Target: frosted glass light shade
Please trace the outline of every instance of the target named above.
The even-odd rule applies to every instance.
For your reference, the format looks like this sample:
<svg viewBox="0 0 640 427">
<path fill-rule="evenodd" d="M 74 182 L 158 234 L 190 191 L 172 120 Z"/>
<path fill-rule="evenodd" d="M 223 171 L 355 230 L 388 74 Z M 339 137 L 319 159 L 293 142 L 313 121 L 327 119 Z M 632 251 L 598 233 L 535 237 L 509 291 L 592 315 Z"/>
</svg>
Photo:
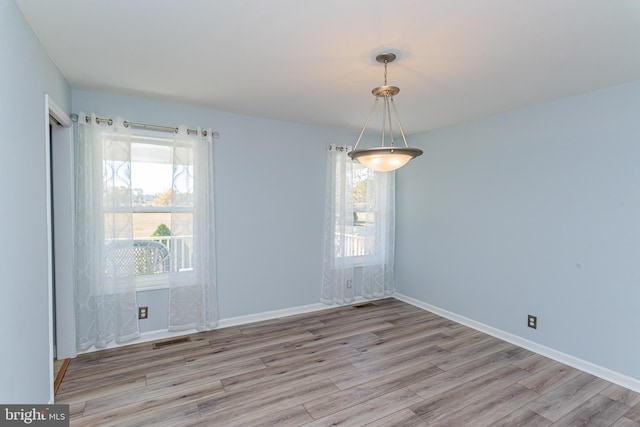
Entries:
<svg viewBox="0 0 640 427">
<path fill-rule="evenodd" d="M 420 149 L 404 147 L 403 148 L 389 147 L 376 147 L 366 149 L 354 150 L 348 153 L 349 157 L 358 161 L 368 168 L 378 172 L 387 172 L 395 170 L 403 166 L 414 158 L 419 156 L 423 153 Z"/>
</svg>

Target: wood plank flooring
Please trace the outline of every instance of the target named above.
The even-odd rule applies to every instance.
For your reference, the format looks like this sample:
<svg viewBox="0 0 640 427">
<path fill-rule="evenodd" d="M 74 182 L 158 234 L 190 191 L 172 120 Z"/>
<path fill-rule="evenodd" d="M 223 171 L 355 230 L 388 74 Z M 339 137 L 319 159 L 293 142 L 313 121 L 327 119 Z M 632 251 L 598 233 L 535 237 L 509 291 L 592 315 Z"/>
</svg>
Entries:
<svg viewBox="0 0 640 427">
<path fill-rule="evenodd" d="M 70 404 L 71 425 L 84 426 L 334 426 L 513 426 L 587 426 L 640 427 L 640 394 L 626 389 L 394 299 L 390 298 L 356 306 L 349 306 L 190 335 L 191 341 L 155 349 L 148 343 L 82 355 L 71 361 L 55 402 Z"/>
</svg>

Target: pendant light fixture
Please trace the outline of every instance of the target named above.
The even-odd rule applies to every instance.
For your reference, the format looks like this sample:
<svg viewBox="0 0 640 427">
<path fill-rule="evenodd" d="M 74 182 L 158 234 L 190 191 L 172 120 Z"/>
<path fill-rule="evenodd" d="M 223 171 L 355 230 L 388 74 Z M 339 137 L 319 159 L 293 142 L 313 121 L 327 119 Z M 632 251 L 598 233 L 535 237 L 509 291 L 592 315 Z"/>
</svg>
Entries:
<svg viewBox="0 0 640 427">
<path fill-rule="evenodd" d="M 412 159 L 421 155 L 423 151 L 419 149 L 409 147 L 400 120 L 393 97 L 398 94 L 400 89 L 395 86 L 389 86 L 387 82 L 387 65 L 396 59 L 396 55 L 392 53 L 383 53 L 376 57 L 377 62 L 384 64 L 384 85 L 373 89 L 372 94 L 376 97 L 375 102 L 355 145 L 353 150 L 348 153 L 349 157 L 360 162 L 367 168 L 380 172 L 386 172 L 395 170 L 405 165 Z M 359 144 L 381 97 L 383 99 L 382 138 L 381 146 L 370 148 L 358 149 Z M 392 110 L 405 146 L 396 147 L 394 139 L 391 109 Z M 388 129 L 390 145 L 385 146 L 385 136 Z"/>
</svg>

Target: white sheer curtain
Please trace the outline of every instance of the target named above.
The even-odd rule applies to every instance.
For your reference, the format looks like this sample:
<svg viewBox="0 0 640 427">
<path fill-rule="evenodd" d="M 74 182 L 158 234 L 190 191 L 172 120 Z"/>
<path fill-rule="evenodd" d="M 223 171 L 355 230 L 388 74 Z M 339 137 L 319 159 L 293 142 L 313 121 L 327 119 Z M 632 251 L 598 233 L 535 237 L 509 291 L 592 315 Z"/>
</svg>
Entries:
<svg viewBox="0 0 640 427">
<path fill-rule="evenodd" d="M 111 341 L 124 342 L 137 338 L 139 334 L 135 288 L 133 263 L 127 262 L 116 265 L 106 263 L 106 247 L 117 240 L 132 243 L 133 232 L 131 186 L 131 141 L 129 129 L 123 126 L 123 119 L 115 119 L 112 126 L 97 123 L 95 115 L 90 116 L 90 122 L 86 122 L 86 114 L 80 113 L 78 119 L 75 146 L 76 181 L 75 195 L 76 199 L 75 222 L 75 283 L 77 347 L 81 352 L 91 347 L 103 348 Z"/>
<path fill-rule="evenodd" d="M 394 294 L 395 205 L 395 172 L 380 173 L 371 171 L 346 155 L 352 148 L 331 145 L 328 152 L 327 173 L 323 273 L 321 302 L 328 304 L 345 304 L 353 302 L 357 296 L 374 298 Z"/>
<path fill-rule="evenodd" d="M 185 126 L 180 126 L 174 137 L 169 136 L 158 146 L 166 150 L 169 145 L 173 164 L 171 176 L 171 202 L 163 206 L 163 214 L 170 215 L 171 235 L 165 240 L 170 258 L 170 267 L 153 278 L 139 268 L 144 252 L 133 250 L 149 240 L 134 236 L 134 215 L 144 215 L 148 207 L 135 205 L 132 187 L 132 169 L 145 162 L 132 153 L 132 145 L 148 142 L 148 138 L 131 134 L 121 118 L 114 119 L 112 125 L 105 123 L 98 124 L 94 115 L 86 122 L 86 114 L 79 113 L 75 145 L 76 179 L 75 246 L 75 282 L 77 347 L 80 352 L 92 348 L 104 348 L 112 341 L 122 343 L 140 337 L 137 315 L 136 286 L 146 286 L 153 280 L 154 285 L 169 286 L 168 329 L 172 331 L 193 329 L 202 330 L 216 327 L 218 319 L 215 252 L 214 215 L 213 145 L 210 128 L 205 138 L 200 128 L 190 134 Z"/>
<path fill-rule="evenodd" d="M 173 210 L 171 224 L 172 236 L 192 236 L 191 241 L 193 248 L 193 268 L 184 272 L 177 268 L 172 268 L 169 283 L 169 330 L 173 331 L 191 329 L 204 330 L 216 327 L 218 320 L 215 250 L 214 211 L 213 146 L 211 129 L 207 129 L 207 136 L 198 128 L 196 133 L 189 134 L 185 126 L 180 126 L 174 139 L 173 156 L 174 157 L 172 199 Z"/>
</svg>

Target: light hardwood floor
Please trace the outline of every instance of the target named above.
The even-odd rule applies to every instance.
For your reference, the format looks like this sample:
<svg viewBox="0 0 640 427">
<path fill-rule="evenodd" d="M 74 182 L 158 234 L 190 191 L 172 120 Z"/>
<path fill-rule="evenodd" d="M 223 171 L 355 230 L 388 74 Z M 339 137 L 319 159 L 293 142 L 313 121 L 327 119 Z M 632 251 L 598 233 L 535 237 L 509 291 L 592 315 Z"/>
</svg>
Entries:
<svg viewBox="0 0 640 427">
<path fill-rule="evenodd" d="M 86 426 L 126 425 L 219 426 L 419 426 L 425 425 L 470 426 L 559 426 L 578 425 L 640 427 L 640 394 L 626 389 L 394 299 L 390 298 L 369 303 L 217 330 L 191 335 L 191 342 L 155 349 L 148 343 L 82 355 L 72 360 L 55 401 L 70 404 L 71 425 Z"/>
</svg>

